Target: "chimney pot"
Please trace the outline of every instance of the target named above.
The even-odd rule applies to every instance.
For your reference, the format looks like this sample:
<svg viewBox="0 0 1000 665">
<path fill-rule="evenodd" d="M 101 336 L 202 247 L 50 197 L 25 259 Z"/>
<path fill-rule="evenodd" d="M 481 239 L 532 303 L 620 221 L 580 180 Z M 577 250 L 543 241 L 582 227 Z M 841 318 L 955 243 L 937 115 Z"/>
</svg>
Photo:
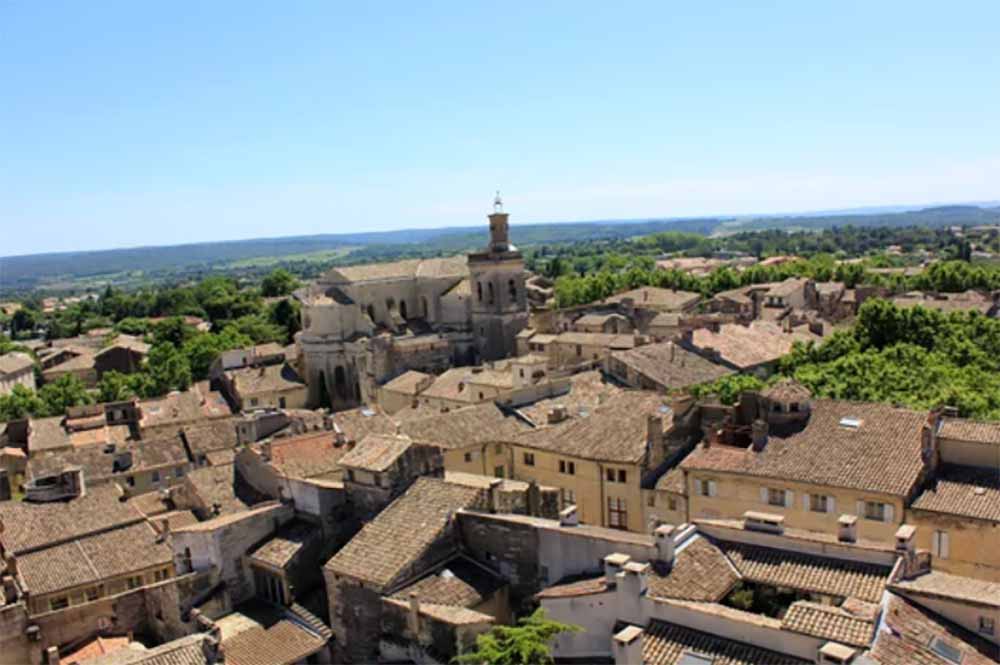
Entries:
<svg viewBox="0 0 1000 665">
<path fill-rule="evenodd" d="M 559 515 L 560 519 L 560 526 L 569 527 L 578 526 L 579 522 L 577 509 L 576 505 L 569 505 L 560 511 Z"/>
<path fill-rule="evenodd" d="M 768 442 L 769 428 L 768 422 L 762 419 L 757 419 L 752 424 L 752 449 L 756 452 L 763 451 Z"/>
<path fill-rule="evenodd" d="M 857 536 L 857 516 L 848 514 L 842 514 L 838 520 L 838 541 L 851 543 L 856 542 Z"/>
<path fill-rule="evenodd" d="M 614 553 L 606 556 L 604 559 L 605 581 L 608 588 L 614 588 L 617 582 L 617 575 L 622 571 L 624 567 L 631 559 L 627 554 L 619 553 Z"/>
<path fill-rule="evenodd" d="M 656 528 L 655 533 L 657 552 L 659 560 L 668 565 L 672 565 L 675 557 L 675 550 L 674 533 L 676 529 L 674 526 L 665 524 Z"/>
</svg>

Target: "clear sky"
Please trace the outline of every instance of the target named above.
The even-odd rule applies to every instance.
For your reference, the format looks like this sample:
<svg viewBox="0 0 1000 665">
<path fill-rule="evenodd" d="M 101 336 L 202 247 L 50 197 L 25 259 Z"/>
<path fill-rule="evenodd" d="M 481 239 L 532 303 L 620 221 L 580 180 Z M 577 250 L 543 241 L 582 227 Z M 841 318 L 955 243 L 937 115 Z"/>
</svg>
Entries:
<svg viewBox="0 0 1000 665">
<path fill-rule="evenodd" d="M 495 188 L 501 188 L 513 222 L 794 211 L 876 205 L 1000 199 L 1000 2 L 663 2 L 330 2 L 179 2 L 4 0 L 0 7 L 0 255 L 299 234 L 474 224 L 484 221 Z"/>
</svg>

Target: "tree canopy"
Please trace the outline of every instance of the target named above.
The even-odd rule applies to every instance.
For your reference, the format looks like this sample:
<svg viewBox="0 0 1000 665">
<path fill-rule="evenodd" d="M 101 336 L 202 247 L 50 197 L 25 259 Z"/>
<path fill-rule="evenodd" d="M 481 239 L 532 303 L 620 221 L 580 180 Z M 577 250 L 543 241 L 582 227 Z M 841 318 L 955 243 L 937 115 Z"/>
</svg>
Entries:
<svg viewBox="0 0 1000 665">
<path fill-rule="evenodd" d="M 463 654 L 455 658 L 455 662 L 464 665 L 543 665 L 553 663 L 550 647 L 551 640 L 557 635 L 564 632 L 580 632 L 580 627 L 547 619 L 544 609 L 538 608 L 530 615 L 519 620 L 516 626 L 508 626 L 498 625 L 477 637 L 475 651 Z"/>
</svg>

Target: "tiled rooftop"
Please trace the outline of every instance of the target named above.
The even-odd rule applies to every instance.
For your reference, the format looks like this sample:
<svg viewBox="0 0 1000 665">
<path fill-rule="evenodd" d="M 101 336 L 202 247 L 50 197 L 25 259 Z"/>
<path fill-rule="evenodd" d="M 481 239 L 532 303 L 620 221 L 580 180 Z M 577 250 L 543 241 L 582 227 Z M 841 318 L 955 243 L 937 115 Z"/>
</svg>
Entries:
<svg viewBox="0 0 1000 665">
<path fill-rule="evenodd" d="M 648 596 L 655 598 L 671 598 L 707 602 L 717 602 L 723 599 L 739 581 L 739 576 L 722 551 L 707 539 L 698 536 L 677 553 L 672 567 L 667 571 L 660 571 L 657 565 L 652 566 L 648 579 Z"/>
<path fill-rule="evenodd" d="M 185 483 L 190 486 L 209 511 L 215 506 L 218 505 L 219 515 L 228 515 L 245 511 L 249 506 L 235 493 L 236 474 L 234 465 L 208 466 L 188 472 Z"/>
<path fill-rule="evenodd" d="M 392 597 L 406 602 L 414 592 L 421 601 L 443 605 L 471 608 L 483 602 L 506 584 L 505 580 L 496 576 L 478 564 L 464 557 L 457 557 L 440 569 L 395 593 Z"/>
<path fill-rule="evenodd" d="M 376 472 L 383 472 L 390 468 L 413 444 L 412 440 L 407 436 L 370 434 L 363 439 L 340 459 L 340 466 Z"/>
<path fill-rule="evenodd" d="M 439 446 L 447 449 L 462 448 L 472 444 L 495 440 L 508 440 L 529 427 L 517 418 L 505 416 L 496 405 L 491 402 L 462 408 L 423 417 L 406 420 L 402 425 L 402 432 L 416 441 Z"/>
<path fill-rule="evenodd" d="M 396 377 L 382 386 L 383 390 L 403 393 L 409 395 L 415 395 L 420 392 L 419 387 L 433 376 L 414 370 L 410 370 Z"/>
<path fill-rule="evenodd" d="M 791 604 L 782 620 L 782 627 L 785 629 L 856 647 L 867 647 L 872 638 L 874 626 L 871 620 L 856 616 L 837 607 L 805 601 L 798 601 Z"/>
<path fill-rule="evenodd" d="M 939 433 L 940 437 L 987 444 L 1000 445 L 1000 422 L 994 421 L 978 421 L 966 419 L 950 418 L 944 418 Z"/>
<path fill-rule="evenodd" d="M 273 537 L 266 541 L 250 554 L 250 559 L 262 563 L 278 568 L 283 568 L 312 540 L 320 536 L 318 527 L 302 521 L 294 521 L 282 527 Z"/>
<path fill-rule="evenodd" d="M 788 655 L 766 650 L 744 643 L 674 624 L 653 620 L 648 625 L 642 637 L 642 649 L 644 665 L 681 665 L 685 653 L 696 653 L 708 656 L 712 665 L 809 665 L 812 661 L 801 660 Z"/>
<path fill-rule="evenodd" d="M 1000 661 L 1000 647 L 985 640 L 892 593 L 889 598 L 884 618 L 886 629 L 878 632 L 869 654 L 879 665 L 956 665 L 953 661 L 946 660 L 930 649 L 932 641 L 939 640 L 961 654 L 961 665 L 994 665 Z"/>
<path fill-rule="evenodd" d="M 764 450 L 760 452 L 724 445 L 700 446 L 680 464 L 683 469 L 718 471 L 904 496 L 908 496 L 920 477 L 923 467 L 921 459 L 921 430 L 927 419 L 926 414 L 882 404 L 818 399 L 812 402 L 810 419 L 804 430 L 783 438 L 772 433 Z M 862 423 L 856 428 L 842 426 L 843 419 L 857 419 Z"/>
<path fill-rule="evenodd" d="M 910 592 L 921 595 L 939 597 L 1000 608 L 1000 583 L 964 577 L 936 571 L 932 571 L 911 579 L 894 582 L 893 588 L 905 593 Z"/>
<path fill-rule="evenodd" d="M 193 455 L 219 450 L 235 448 L 238 444 L 235 418 L 221 418 L 203 422 L 187 425 L 182 428 L 182 435 Z"/>
<path fill-rule="evenodd" d="M 627 298 L 631 298 L 636 306 L 664 310 L 679 310 L 684 309 L 698 302 L 702 297 L 697 293 L 654 287 L 642 287 L 611 296 L 604 301 L 610 303 L 618 303 Z"/>
<path fill-rule="evenodd" d="M 530 405 L 517 409 L 520 414 L 536 425 L 544 425 L 547 421 L 547 415 L 554 406 L 563 406 L 566 410 L 569 417 L 579 417 L 581 413 L 588 414 L 596 407 L 613 397 L 626 392 L 613 383 L 605 382 L 601 373 L 597 371 L 588 371 L 575 374 L 570 377 L 570 391 L 566 394 L 536 402 Z"/>
<path fill-rule="evenodd" d="M 323 430 L 299 435 L 274 439 L 271 443 L 271 464 L 287 477 L 310 478 L 335 472 L 341 469 L 340 462 L 350 449 L 348 443 L 336 445 L 336 434 L 332 431 Z"/>
<path fill-rule="evenodd" d="M 944 465 L 938 469 L 934 479 L 912 504 L 913 509 L 930 511 L 996 522 L 1000 522 L 1000 476 L 995 469 L 953 465 Z"/>
<path fill-rule="evenodd" d="M 233 381 L 236 392 L 242 397 L 258 394 L 291 390 L 305 387 L 305 383 L 289 364 L 276 364 L 257 367 L 251 367 L 226 371 Z"/>
<path fill-rule="evenodd" d="M 694 347 L 704 350 L 710 348 L 718 352 L 722 360 L 740 369 L 746 369 L 774 361 L 790 352 L 794 342 L 819 341 L 819 337 L 806 331 L 785 332 L 780 325 L 770 322 L 756 321 L 747 326 L 733 323 L 721 325 L 718 333 L 704 327 L 693 331 L 692 340 Z"/>
<path fill-rule="evenodd" d="M 617 351 L 612 354 L 613 359 L 622 363 L 655 382 L 670 389 L 679 389 L 710 382 L 733 373 L 732 369 L 722 366 L 670 342 L 642 346 L 626 351 Z"/>
<path fill-rule="evenodd" d="M 453 517 L 458 510 L 475 506 L 483 501 L 482 490 L 461 486 L 430 477 L 419 477 L 408 490 L 374 518 L 324 566 L 336 574 L 348 576 L 383 588 L 391 584 L 437 539 L 453 526 Z"/>
</svg>

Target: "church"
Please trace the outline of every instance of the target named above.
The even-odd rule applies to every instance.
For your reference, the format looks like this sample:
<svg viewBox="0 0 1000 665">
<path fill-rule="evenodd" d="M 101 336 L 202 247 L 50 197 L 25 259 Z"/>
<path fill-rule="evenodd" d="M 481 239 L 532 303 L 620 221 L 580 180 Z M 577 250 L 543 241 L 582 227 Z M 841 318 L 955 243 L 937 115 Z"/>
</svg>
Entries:
<svg viewBox="0 0 1000 665">
<path fill-rule="evenodd" d="M 515 336 L 527 325 L 528 309 L 523 256 L 509 240 L 509 220 L 498 194 L 489 217 L 489 246 L 465 256 L 412 260 L 334 268 L 294 295 L 301 303 L 302 331 L 297 337 L 301 361 L 307 379 L 310 405 L 338 410 L 376 401 L 377 386 L 409 370 L 437 373 L 453 366 L 471 365 L 515 355 Z"/>
</svg>

